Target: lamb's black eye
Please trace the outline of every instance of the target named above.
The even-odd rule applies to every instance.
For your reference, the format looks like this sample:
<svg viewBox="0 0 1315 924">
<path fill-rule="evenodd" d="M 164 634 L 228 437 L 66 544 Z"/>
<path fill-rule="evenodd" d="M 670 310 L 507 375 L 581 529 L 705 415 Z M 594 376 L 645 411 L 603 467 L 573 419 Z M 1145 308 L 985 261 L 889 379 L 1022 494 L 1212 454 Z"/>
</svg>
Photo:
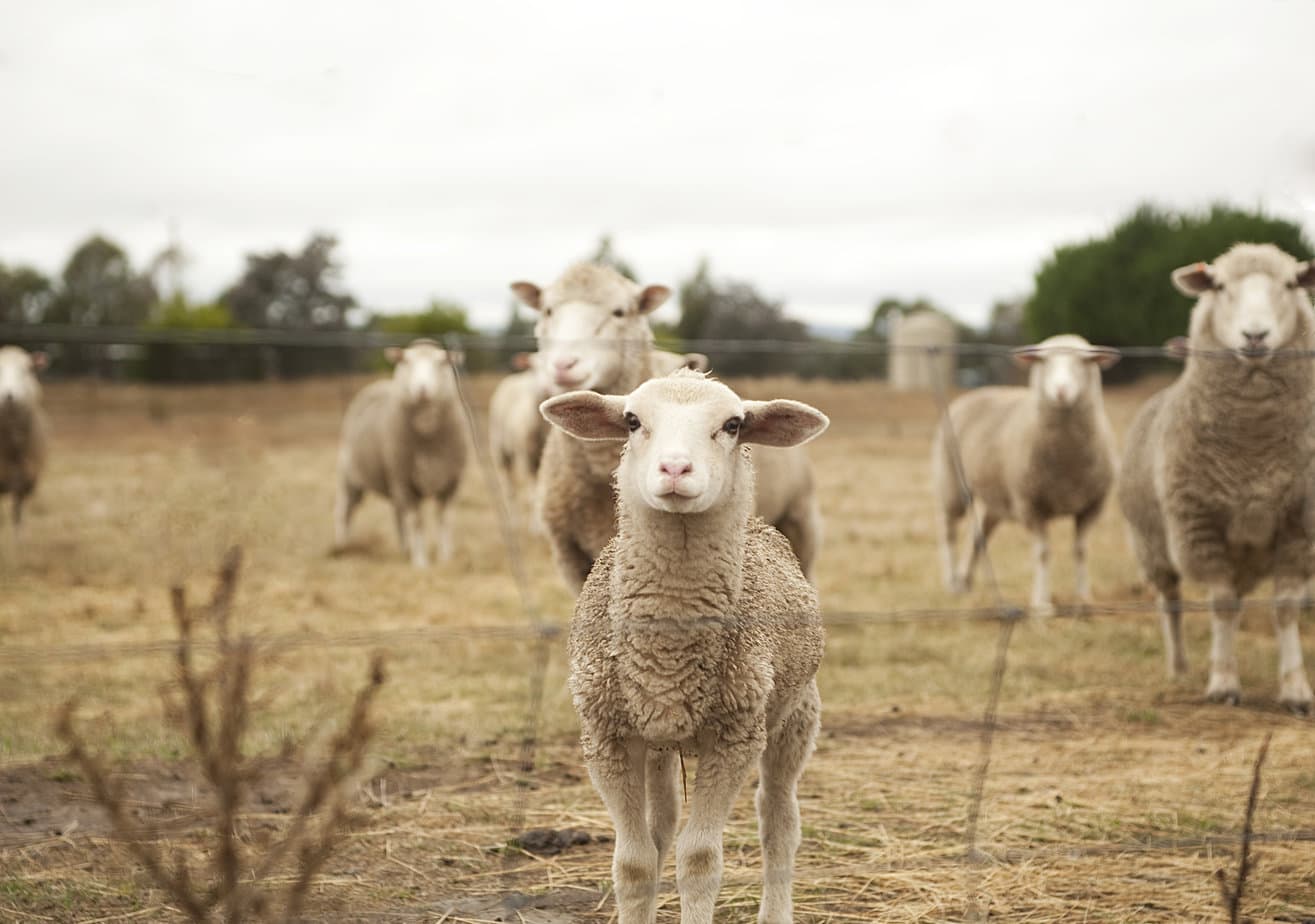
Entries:
<svg viewBox="0 0 1315 924">
<path fill-rule="evenodd" d="M 545 308 L 543 311 L 543 317 L 551 317 L 552 313 L 552 308 Z"/>
<path fill-rule="evenodd" d="M 742 418 L 736 417 L 732 417 L 725 422 L 722 427 L 723 431 L 734 436 L 738 434 L 743 424 Z"/>
<path fill-rule="evenodd" d="M 641 423 L 638 417 L 632 412 L 626 412 L 624 416 L 625 423 L 630 431 L 633 432 L 637 430 L 641 427 Z"/>
<path fill-rule="evenodd" d="M 619 318 L 624 316 L 625 312 L 623 308 L 617 308 L 612 311 L 612 316 Z"/>
</svg>

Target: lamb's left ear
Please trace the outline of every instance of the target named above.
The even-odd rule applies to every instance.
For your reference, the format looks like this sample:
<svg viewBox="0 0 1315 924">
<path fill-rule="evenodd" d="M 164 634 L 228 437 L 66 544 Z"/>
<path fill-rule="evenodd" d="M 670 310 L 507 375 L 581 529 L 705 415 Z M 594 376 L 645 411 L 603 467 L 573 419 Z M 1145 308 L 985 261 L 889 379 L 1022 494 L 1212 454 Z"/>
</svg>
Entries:
<svg viewBox="0 0 1315 924">
<path fill-rule="evenodd" d="M 590 391 L 574 391 L 550 398 L 540 404 L 540 412 L 545 419 L 570 435 L 583 440 L 622 440 L 628 437 L 629 429 L 624 420 L 625 408 L 625 396 L 609 396 Z"/>
<path fill-rule="evenodd" d="M 655 310 L 667 301 L 671 294 L 671 288 L 661 285 L 649 285 L 640 292 L 638 299 L 638 310 L 640 314 L 648 314 Z"/>
<path fill-rule="evenodd" d="M 1191 297 L 1196 297 L 1217 287 L 1211 266 L 1203 261 L 1175 269 L 1171 275 L 1172 284 L 1182 293 Z"/>
<path fill-rule="evenodd" d="M 404 351 L 402 348 L 393 346 L 385 349 L 384 354 L 387 361 L 391 364 L 395 365 L 402 360 Z"/>
<path fill-rule="evenodd" d="M 1315 291 L 1315 260 L 1310 260 L 1299 264 L 1297 273 L 1296 282 L 1296 286 L 1310 290 Z"/>
<path fill-rule="evenodd" d="M 1088 360 L 1097 364 L 1101 370 L 1110 368 L 1122 359 L 1120 351 L 1112 347 L 1093 346 L 1085 350 Z"/>
<path fill-rule="evenodd" d="M 1030 346 L 1018 347 L 1011 351 L 1011 357 L 1015 365 L 1024 369 L 1029 368 L 1034 364 L 1044 359 L 1044 351 L 1037 345 L 1028 345 Z"/>
<path fill-rule="evenodd" d="M 30 354 L 30 359 L 33 370 L 38 372 L 46 369 L 49 362 L 49 356 L 44 352 L 38 351 Z"/>
<path fill-rule="evenodd" d="M 454 367 L 460 367 L 464 366 L 465 358 L 464 350 L 456 349 L 449 349 L 445 351 L 447 362 Z"/>
<path fill-rule="evenodd" d="M 821 412 L 807 404 L 787 399 L 778 399 L 769 401 L 744 401 L 745 412 L 740 442 L 779 447 L 788 447 L 806 443 L 821 434 L 829 425 L 829 418 Z"/>
</svg>

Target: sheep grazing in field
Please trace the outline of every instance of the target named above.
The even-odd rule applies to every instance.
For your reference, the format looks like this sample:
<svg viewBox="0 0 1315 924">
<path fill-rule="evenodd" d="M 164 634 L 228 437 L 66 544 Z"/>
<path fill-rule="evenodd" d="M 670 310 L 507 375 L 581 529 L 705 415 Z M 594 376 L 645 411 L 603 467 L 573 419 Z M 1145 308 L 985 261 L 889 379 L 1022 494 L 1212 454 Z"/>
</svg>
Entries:
<svg viewBox="0 0 1315 924">
<path fill-rule="evenodd" d="M 1032 610 L 1042 616 L 1051 612 L 1048 524 L 1051 519 L 1072 516 L 1075 523 L 1074 549 L 1077 599 L 1086 604 L 1091 598 L 1086 562 L 1086 536 L 1101 510 L 1116 476 L 1115 444 L 1102 401 L 1101 372 L 1119 359 L 1117 350 L 1093 346 L 1077 335 L 1060 335 L 1015 351 L 1015 361 L 1030 371 L 1028 387 L 981 387 L 955 399 L 934 439 L 932 455 L 933 484 L 940 508 L 939 537 L 943 574 L 948 590 L 963 592 L 971 586 L 975 566 L 997 524 L 1010 519 L 1022 523 L 1034 536 L 1034 580 L 1031 599 Z M 958 570 L 954 562 L 957 524 L 970 508 L 959 476 L 963 476 L 980 519 L 980 536 L 970 536 Z M 955 442 L 962 462 L 962 473 L 955 464 Z"/>
<path fill-rule="evenodd" d="M 386 355 L 394 365 L 393 377 L 367 385 L 353 398 L 344 417 L 338 465 L 339 483 L 335 515 L 335 546 L 341 550 L 347 546 L 350 518 L 367 490 L 377 493 L 392 501 L 402 550 L 416 567 L 426 567 L 430 558 L 421 507 L 427 497 L 437 502 L 439 553 L 444 562 L 452 557 L 448 507 L 457 489 L 465 462 L 466 450 L 458 403 L 454 365 L 461 361 L 460 353 L 446 351 L 431 340 L 417 340 L 405 348 L 389 348 Z"/>
<path fill-rule="evenodd" d="M 580 389 L 606 394 L 627 394 L 649 378 L 672 371 L 674 355 L 654 351 L 647 316 L 667 300 L 671 290 L 658 284 L 642 287 L 609 268 L 588 263 L 574 265 L 546 290 L 526 281 L 511 284 L 521 302 L 538 312 L 535 332 L 540 348 L 536 365 L 545 389 L 553 394 Z M 537 491 L 538 508 L 562 576 L 573 592 L 581 588 L 596 558 L 616 530 L 616 512 L 611 480 L 619 461 L 619 447 L 609 443 L 584 444 L 555 429 L 545 445 Z M 820 540 L 820 523 L 808 458 L 801 448 L 764 451 L 759 458 L 760 513 L 786 536 L 809 576 Z M 706 356 L 686 353 L 687 364 L 706 367 Z"/>
<path fill-rule="evenodd" d="M 1184 373 L 1141 408 L 1128 434 L 1119 497 L 1139 564 L 1159 595 L 1169 676 L 1183 675 L 1188 667 L 1182 639 L 1180 582 L 1184 578 L 1205 585 L 1211 603 L 1213 639 L 1207 697 L 1213 701 L 1239 702 L 1240 685 L 1235 646 L 1241 599 L 1267 577 L 1273 577 L 1280 703 L 1306 713 L 1313 702 L 1299 639 L 1298 616 L 1306 604 L 1312 552 L 1311 460 L 1315 427 L 1315 373 L 1309 353 L 1315 346 L 1315 317 L 1307 290 L 1315 289 L 1315 263 L 1298 261 L 1272 245 L 1238 244 L 1210 264 L 1198 263 L 1175 270 L 1171 280 L 1179 290 L 1198 299 L 1191 316 Z"/>
<path fill-rule="evenodd" d="M 829 420 L 814 408 L 792 401 L 744 401 L 723 384 L 691 371 L 649 381 L 626 397 L 572 391 L 543 404 L 544 416 L 577 439 L 625 445 L 616 479 L 620 530 L 602 552 L 577 601 L 570 637 L 570 686 L 581 725 L 585 763 L 615 825 L 614 882 L 620 923 L 653 922 L 663 858 L 676 830 L 680 809 L 678 755 L 697 754 L 698 766 L 689 819 L 675 846 L 682 922 L 711 922 L 722 871 L 722 836 L 738 792 L 757 761 L 761 776 L 756 800 L 765 868 L 760 922 L 792 921 L 791 879 L 801 831 L 796 787 L 819 727 L 820 701 L 815 676 L 823 651 L 823 629 L 816 595 L 782 535 L 752 514 L 757 447 L 799 445 L 822 433 Z"/>
<path fill-rule="evenodd" d="M 30 353 L 16 346 L 2 346 L 0 350 L 0 496 L 12 494 L 12 520 L 15 531 L 20 527 L 24 503 L 35 489 L 45 464 L 48 426 L 41 404 L 41 389 L 36 374 L 46 367 L 47 355 L 40 352 Z"/>
</svg>

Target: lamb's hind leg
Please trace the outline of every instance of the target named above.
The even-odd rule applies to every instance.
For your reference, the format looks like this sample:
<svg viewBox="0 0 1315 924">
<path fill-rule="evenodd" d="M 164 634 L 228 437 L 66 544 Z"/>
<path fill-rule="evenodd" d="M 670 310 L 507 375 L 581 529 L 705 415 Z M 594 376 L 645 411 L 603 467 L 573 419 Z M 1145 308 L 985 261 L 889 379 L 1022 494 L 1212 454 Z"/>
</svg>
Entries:
<svg viewBox="0 0 1315 924">
<path fill-rule="evenodd" d="M 969 517 L 980 516 L 980 530 L 975 529 L 970 536 L 960 573 L 959 581 L 963 590 L 971 589 L 978 560 L 985 552 L 991 535 L 1000 520 L 988 512 L 979 510 L 975 512 L 970 508 Z"/>
<path fill-rule="evenodd" d="M 938 518 L 938 542 L 943 582 L 946 590 L 952 593 L 960 593 L 966 590 L 955 570 L 955 554 L 957 543 L 957 528 L 959 516 L 943 510 Z"/>
<path fill-rule="evenodd" d="M 695 789 L 688 821 L 677 841 L 676 860 L 682 924 L 712 924 L 714 908 L 722 877 L 723 834 L 737 795 L 754 762 L 762 754 L 764 742 L 761 738 L 748 742 L 732 743 L 709 733 L 699 741 L 699 760 Z"/>
<path fill-rule="evenodd" d="M 797 784 L 805 763 L 812 753 L 820 719 L 820 699 L 815 681 L 809 684 L 802 700 L 780 730 L 772 735 L 760 760 L 761 777 L 756 799 L 764 867 L 763 891 L 759 919 L 760 924 L 789 924 L 792 920 L 792 885 L 794 861 L 800 841 L 800 823 L 797 793 Z"/>
<path fill-rule="evenodd" d="M 1180 677 L 1186 674 L 1188 667 L 1182 628 L 1182 605 L 1180 583 L 1178 575 L 1163 575 L 1156 580 L 1161 614 L 1161 626 L 1165 649 L 1167 671 L 1171 678 Z"/>
<path fill-rule="evenodd" d="M 645 816 L 645 778 L 646 746 L 642 740 L 636 739 L 604 745 L 588 762 L 591 777 L 613 821 L 616 837 L 612 868 L 619 924 L 651 924 L 655 921 L 657 892 L 660 875 L 660 857 Z"/>
<path fill-rule="evenodd" d="M 1312 710 L 1312 691 L 1305 669 L 1299 633 L 1300 614 L 1310 608 L 1310 598 L 1306 580 L 1302 578 L 1275 579 L 1275 602 L 1273 614 L 1279 654 L 1279 700 L 1281 704 L 1295 712 L 1306 714 Z"/>
<path fill-rule="evenodd" d="M 349 484 L 344 480 L 340 479 L 335 508 L 335 523 L 334 546 L 335 550 L 342 550 L 348 545 L 350 522 L 353 514 L 363 498 L 364 493 L 363 489 Z"/>
<path fill-rule="evenodd" d="M 1088 545 L 1087 541 L 1089 532 L 1096 521 L 1101 509 L 1099 505 L 1083 511 L 1074 517 L 1074 539 L 1075 591 L 1078 603 L 1084 607 L 1092 603 L 1092 597 L 1087 559 Z"/>
</svg>

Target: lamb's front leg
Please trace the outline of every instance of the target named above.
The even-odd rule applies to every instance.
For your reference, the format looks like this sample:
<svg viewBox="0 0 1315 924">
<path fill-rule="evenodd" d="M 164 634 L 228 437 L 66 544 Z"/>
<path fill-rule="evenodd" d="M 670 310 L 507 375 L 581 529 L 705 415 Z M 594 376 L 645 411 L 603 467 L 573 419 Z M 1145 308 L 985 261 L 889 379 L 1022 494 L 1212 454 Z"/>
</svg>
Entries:
<svg viewBox="0 0 1315 924">
<path fill-rule="evenodd" d="M 1087 563 L 1088 535 L 1100 512 L 1100 506 L 1098 505 L 1077 514 L 1074 519 L 1074 540 L 1075 592 L 1080 605 L 1085 607 L 1092 602 L 1092 597 Z"/>
<path fill-rule="evenodd" d="M 801 701 L 779 731 L 772 735 L 760 761 L 761 778 L 756 798 L 764 867 L 762 899 L 759 916 L 759 924 L 789 924 L 793 921 L 792 902 L 792 883 L 795 857 L 801 837 L 797 784 L 805 763 L 812 752 L 820 720 L 820 699 L 815 681 L 810 683 Z"/>
<path fill-rule="evenodd" d="M 1210 604 L 1212 613 L 1212 639 L 1210 672 L 1206 695 L 1209 701 L 1237 705 L 1240 701 L 1240 683 L 1236 653 L 1236 636 L 1240 619 L 1240 600 L 1231 585 L 1221 583 L 1209 587 Z"/>
<path fill-rule="evenodd" d="M 1049 575 L 1049 552 L 1048 525 L 1045 520 L 1039 520 L 1028 525 L 1033 535 L 1033 555 L 1034 577 L 1031 601 L 1031 609 L 1034 616 L 1051 616 L 1055 612 L 1051 597 Z"/>
<path fill-rule="evenodd" d="M 647 782 L 648 822 L 654 844 L 658 852 L 659 870 L 674 837 L 680 814 L 680 797 L 678 788 L 679 772 L 679 752 L 675 750 L 651 751 L 647 759 Z"/>
<path fill-rule="evenodd" d="M 602 744 L 588 759 L 590 775 L 612 819 L 616 837 L 613 861 L 613 880 L 617 903 L 619 924 L 653 924 L 656 917 L 656 903 L 660 872 L 660 858 L 645 816 L 645 779 L 646 745 L 639 737 Z"/>
<path fill-rule="evenodd" d="M 680 896 L 682 924 L 711 924 L 722 875 L 724 830 L 739 791 L 764 746 L 764 737 L 760 734 L 747 741 L 728 742 L 718 735 L 703 736 L 699 743 L 699 762 L 694 795 L 687 824 L 678 838 L 676 851 L 677 883 Z"/>
<path fill-rule="evenodd" d="M 1273 615 L 1279 655 L 1279 702 L 1294 712 L 1305 714 L 1311 711 L 1312 691 L 1305 669 L 1299 633 L 1300 614 L 1311 606 L 1306 579 L 1299 577 L 1275 579 L 1275 602 Z"/>
</svg>

